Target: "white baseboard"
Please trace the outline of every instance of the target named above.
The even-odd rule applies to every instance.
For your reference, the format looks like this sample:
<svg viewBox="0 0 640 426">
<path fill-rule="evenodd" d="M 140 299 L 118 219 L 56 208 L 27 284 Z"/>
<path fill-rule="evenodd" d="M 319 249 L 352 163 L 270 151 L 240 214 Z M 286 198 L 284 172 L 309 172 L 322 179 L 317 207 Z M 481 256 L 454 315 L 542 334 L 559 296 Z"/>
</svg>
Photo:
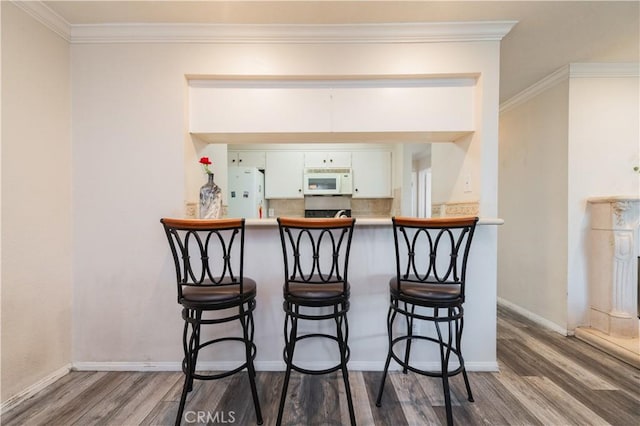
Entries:
<svg viewBox="0 0 640 426">
<path fill-rule="evenodd" d="M 557 324 L 530 311 L 505 299 L 498 297 L 497 300 L 498 304 L 507 308 L 521 315 L 539 325 L 550 330 L 558 333 L 565 336 L 573 335 L 573 333 Z"/>
<path fill-rule="evenodd" d="M 30 398 L 40 391 L 56 381 L 70 372 L 71 368 L 71 364 L 69 364 L 48 375 L 19 393 L 11 397 L 0 405 L 0 414 L 3 414 L 22 402 Z"/>
</svg>

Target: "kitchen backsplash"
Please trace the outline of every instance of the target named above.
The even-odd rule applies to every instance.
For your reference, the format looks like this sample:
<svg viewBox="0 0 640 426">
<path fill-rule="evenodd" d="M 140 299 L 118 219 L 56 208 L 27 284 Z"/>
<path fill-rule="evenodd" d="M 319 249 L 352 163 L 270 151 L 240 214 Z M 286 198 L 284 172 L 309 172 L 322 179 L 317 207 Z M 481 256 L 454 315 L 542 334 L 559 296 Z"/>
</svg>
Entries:
<svg viewBox="0 0 640 426">
<path fill-rule="evenodd" d="M 383 217 L 387 218 L 391 216 L 392 209 L 394 206 L 394 199 L 352 199 L 351 203 L 352 217 L 365 217 L 370 218 Z M 286 216 L 291 217 L 303 217 L 305 208 L 304 199 L 271 199 L 268 206 L 270 214 L 273 209 L 273 216 L 268 217 Z"/>
<path fill-rule="evenodd" d="M 362 217 L 373 218 L 382 217 L 387 218 L 391 216 L 391 211 L 394 199 L 386 198 L 384 199 L 352 199 L 351 203 L 352 217 Z"/>
<path fill-rule="evenodd" d="M 304 203 L 304 199 L 269 199 L 268 202 L 268 217 L 278 217 L 282 216 L 291 217 L 304 217 L 304 212 L 305 208 Z"/>
<path fill-rule="evenodd" d="M 449 202 L 451 203 L 432 204 L 432 217 L 466 216 L 471 215 L 476 217 L 479 213 L 479 202 Z"/>
</svg>

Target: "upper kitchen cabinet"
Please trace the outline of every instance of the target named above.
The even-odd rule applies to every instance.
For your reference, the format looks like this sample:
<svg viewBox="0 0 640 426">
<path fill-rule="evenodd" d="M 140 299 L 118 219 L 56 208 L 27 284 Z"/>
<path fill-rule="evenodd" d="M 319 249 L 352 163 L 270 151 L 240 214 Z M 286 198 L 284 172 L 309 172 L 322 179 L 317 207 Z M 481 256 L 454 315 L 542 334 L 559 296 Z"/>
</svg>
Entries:
<svg viewBox="0 0 640 426">
<path fill-rule="evenodd" d="M 303 198 L 303 177 L 304 153 L 297 151 L 273 151 L 266 153 L 265 184 L 265 198 L 269 199 L 276 198 L 286 199 L 293 198 Z"/>
<path fill-rule="evenodd" d="M 388 198 L 392 196 L 391 187 L 392 176 L 391 175 L 391 151 L 353 151 L 352 156 L 353 190 L 353 198 Z"/>
<path fill-rule="evenodd" d="M 227 155 L 228 159 L 228 163 L 229 167 L 239 166 L 246 167 L 254 167 L 260 169 L 265 169 L 266 165 L 266 155 L 264 151 L 235 151 L 229 150 Z"/>
<path fill-rule="evenodd" d="M 347 168 L 351 167 L 351 152 L 339 152 L 309 151 L 304 153 L 304 162 L 305 168 Z"/>
</svg>

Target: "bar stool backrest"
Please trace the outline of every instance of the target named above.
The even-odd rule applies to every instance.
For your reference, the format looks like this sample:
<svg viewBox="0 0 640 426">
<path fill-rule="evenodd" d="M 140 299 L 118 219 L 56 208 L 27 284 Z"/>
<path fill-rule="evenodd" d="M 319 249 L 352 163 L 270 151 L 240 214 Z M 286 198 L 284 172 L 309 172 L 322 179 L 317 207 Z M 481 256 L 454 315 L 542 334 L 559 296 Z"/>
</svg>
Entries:
<svg viewBox="0 0 640 426">
<path fill-rule="evenodd" d="M 433 284 L 455 284 L 460 286 L 460 295 L 464 298 L 467 260 L 475 228 L 478 218 L 472 217 L 430 218 L 392 217 L 395 245 L 397 277 L 400 292 L 402 292 L 402 282 Z"/>
<path fill-rule="evenodd" d="M 164 227 L 171 249 L 175 266 L 177 280 L 178 302 L 182 299 L 183 286 L 210 286 L 239 285 L 240 298 L 243 290 L 244 230 L 244 219 L 182 219 L 164 218 L 160 220 Z"/>
<path fill-rule="evenodd" d="M 288 292 L 289 283 L 321 284 L 342 283 L 346 290 L 350 248 L 355 220 L 354 218 L 288 218 L 280 217 L 278 221 L 283 252 L 285 276 L 285 292 Z"/>
</svg>

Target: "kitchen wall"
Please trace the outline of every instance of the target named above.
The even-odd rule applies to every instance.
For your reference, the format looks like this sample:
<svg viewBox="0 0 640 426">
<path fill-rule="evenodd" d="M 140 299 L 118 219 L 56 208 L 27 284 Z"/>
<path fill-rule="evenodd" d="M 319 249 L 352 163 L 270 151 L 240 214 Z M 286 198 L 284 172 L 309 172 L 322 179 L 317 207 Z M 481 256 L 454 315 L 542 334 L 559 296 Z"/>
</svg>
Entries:
<svg viewBox="0 0 640 426">
<path fill-rule="evenodd" d="M 498 295 L 505 301 L 516 306 L 561 332 L 569 331 L 588 322 L 587 250 L 590 214 L 587 203 L 588 196 L 637 195 L 640 191 L 640 176 L 632 170 L 640 159 L 640 113 L 638 103 L 638 64 L 571 64 L 539 82 L 502 108 L 500 116 L 500 216 L 506 220 L 499 239 L 499 274 Z"/>
<path fill-rule="evenodd" d="M 66 373 L 71 363 L 72 327 L 71 320 L 72 298 L 72 187 L 70 49 L 67 42 L 11 3 L 3 1 L 0 5 L 1 18 L 2 92 L 2 149 L 1 182 L 2 216 L 1 325 L 1 400 L 4 407 L 34 389 Z M 86 162 L 95 163 L 95 158 L 83 158 Z"/>
<path fill-rule="evenodd" d="M 474 144 L 474 135 L 470 135 L 463 138 L 455 144 L 445 143 L 432 144 L 431 152 L 433 189 L 432 198 L 433 204 L 469 202 L 478 202 L 481 198 L 479 191 L 479 185 L 481 161 L 481 147 L 477 140 Z"/>
<path fill-rule="evenodd" d="M 482 152 L 483 168 L 486 156 L 497 155 L 497 132 L 498 42 L 475 42 L 469 43 L 331 44 L 241 44 L 118 43 L 74 44 L 72 50 L 75 246 L 73 361 L 86 363 L 157 362 L 179 359 L 181 348 L 175 344 L 175 336 L 180 336 L 179 308 L 176 303 L 171 259 L 158 219 L 163 216 L 182 216 L 186 198 L 185 163 L 191 164 L 195 175 L 200 175 L 192 138 L 187 132 L 187 75 L 228 75 L 252 73 L 258 75 L 376 75 L 448 73 L 486 75 L 487 79 L 480 79 L 482 109 L 475 115 L 482 125 L 476 133 Z M 479 182 L 485 203 L 483 214 L 490 216 L 497 213 L 496 187 L 497 171 L 494 167 Z M 487 230 L 482 253 L 489 272 L 481 280 L 495 283 L 496 229 Z M 496 312 L 486 312 L 488 319 Z M 187 156 L 195 161 L 186 163 Z"/>
</svg>

